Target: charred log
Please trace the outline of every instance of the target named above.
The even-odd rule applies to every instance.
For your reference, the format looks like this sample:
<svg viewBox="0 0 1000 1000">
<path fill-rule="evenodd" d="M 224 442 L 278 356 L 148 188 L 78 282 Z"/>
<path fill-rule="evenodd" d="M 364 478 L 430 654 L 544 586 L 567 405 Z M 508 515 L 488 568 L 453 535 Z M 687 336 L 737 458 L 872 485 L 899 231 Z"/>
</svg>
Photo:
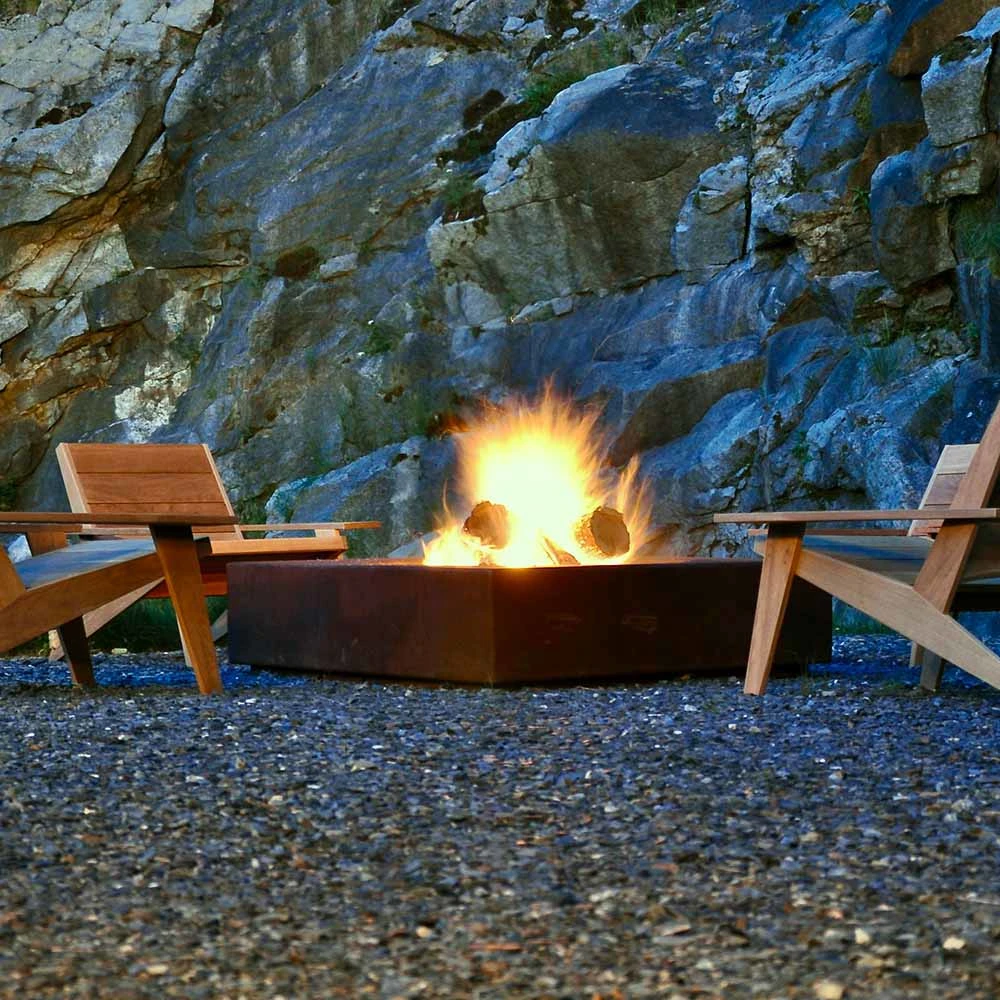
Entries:
<svg viewBox="0 0 1000 1000">
<path fill-rule="evenodd" d="M 504 549 L 510 541 L 510 519 L 508 510 L 505 506 L 487 501 L 477 503 L 463 525 L 463 530 L 477 539 L 484 545 L 497 549 Z"/>
<path fill-rule="evenodd" d="M 576 540 L 583 550 L 600 558 L 610 558 L 623 555 L 629 551 L 631 542 L 630 535 L 621 512 L 608 506 L 601 506 L 578 521 L 574 530 Z"/>
</svg>

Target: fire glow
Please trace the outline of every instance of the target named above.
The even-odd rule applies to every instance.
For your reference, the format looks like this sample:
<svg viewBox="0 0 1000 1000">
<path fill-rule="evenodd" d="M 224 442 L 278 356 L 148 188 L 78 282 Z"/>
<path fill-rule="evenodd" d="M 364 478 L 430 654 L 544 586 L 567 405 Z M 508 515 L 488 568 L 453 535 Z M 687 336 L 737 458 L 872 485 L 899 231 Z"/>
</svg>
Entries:
<svg viewBox="0 0 1000 1000">
<path fill-rule="evenodd" d="M 610 442 L 597 429 L 599 413 L 593 409 L 579 410 L 547 389 L 537 403 L 519 400 L 484 414 L 458 436 L 459 491 L 471 514 L 463 519 L 446 512 L 437 537 L 425 549 L 424 562 L 430 565 L 484 565 L 518 567 L 560 564 L 613 563 L 631 561 L 649 535 L 648 489 L 638 479 L 638 461 L 634 457 L 622 472 L 609 467 L 606 459 Z"/>
</svg>

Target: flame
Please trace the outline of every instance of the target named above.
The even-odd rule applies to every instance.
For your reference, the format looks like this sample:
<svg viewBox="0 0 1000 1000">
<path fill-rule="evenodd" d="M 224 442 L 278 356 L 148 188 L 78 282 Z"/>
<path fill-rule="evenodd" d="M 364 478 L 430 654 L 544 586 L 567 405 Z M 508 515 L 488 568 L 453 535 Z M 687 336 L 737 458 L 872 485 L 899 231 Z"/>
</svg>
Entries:
<svg viewBox="0 0 1000 1000">
<path fill-rule="evenodd" d="M 433 565 L 497 565 L 519 567 L 556 563 L 553 544 L 582 563 L 628 561 L 650 535 L 648 490 L 638 479 L 638 461 L 634 458 L 622 473 L 610 468 L 606 461 L 609 442 L 598 430 L 599 411 L 578 409 L 548 388 L 535 404 L 519 398 L 506 406 L 488 411 L 458 435 L 459 491 L 469 508 L 484 499 L 507 508 L 511 540 L 501 549 L 493 548 L 463 530 L 464 519 L 446 512 L 436 539 L 425 548 L 424 562 Z M 611 506 L 622 514 L 630 536 L 629 553 L 604 559 L 582 546 L 576 535 L 576 524 L 600 506 Z"/>
</svg>

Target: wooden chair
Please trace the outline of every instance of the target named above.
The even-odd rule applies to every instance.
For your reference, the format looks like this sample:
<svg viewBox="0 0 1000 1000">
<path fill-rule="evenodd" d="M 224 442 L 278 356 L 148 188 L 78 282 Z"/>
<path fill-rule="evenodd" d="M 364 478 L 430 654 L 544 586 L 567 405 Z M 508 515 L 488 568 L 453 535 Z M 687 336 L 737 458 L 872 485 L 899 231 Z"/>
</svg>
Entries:
<svg viewBox="0 0 1000 1000">
<path fill-rule="evenodd" d="M 83 620 L 85 614 L 132 591 L 164 580 L 177 617 L 186 659 L 194 671 L 200 691 L 209 693 L 221 690 L 222 685 L 200 582 L 199 553 L 207 550 L 207 543 L 194 538 L 191 528 L 211 523 L 205 516 L 173 513 L 154 514 L 120 511 L 112 515 L 95 515 L 94 526 L 121 528 L 144 526 L 147 538 L 106 539 L 67 545 L 67 535 L 83 531 L 78 515 L 62 513 L 7 513 L 0 516 L 0 533 L 26 532 L 33 557 L 15 564 L 0 545 L 0 651 L 7 651 L 51 629 L 58 629 L 74 683 L 93 686 L 94 677 Z"/>
<path fill-rule="evenodd" d="M 226 565 L 235 560 L 281 560 L 338 558 L 348 548 L 342 532 L 347 529 L 380 527 L 377 521 L 355 522 L 246 525 L 238 524 L 209 448 L 200 444 L 96 444 L 64 443 L 57 446 L 56 453 L 72 510 L 79 515 L 113 514 L 124 509 L 145 511 L 151 515 L 166 512 L 192 514 L 218 520 L 206 530 L 210 546 L 199 560 L 204 596 L 219 596 L 227 594 Z M 153 580 L 84 616 L 85 629 L 88 636 L 139 599 L 168 596 L 163 581 Z M 310 537 L 275 538 L 247 537 L 249 532 L 307 532 Z M 225 614 L 211 628 L 214 640 L 224 635 L 227 627 Z M 53 659 L 62 654 L 59 642 L 51 641 Z"/>
<path fill-rule="evenodd" d="M 715 515 L 716 523 L 765 524 L 766 532 L 754 545 L 764 558 L 745 686 L 746 693 L 762 694 L 766 687 L 793 577 L 799 576 L 912 640 L 915 661 L 924 660 L 923 686 L 934 688 L 939 680 L 942 661 L 948 661 L 1000 689 L 1000 658 L 951 617 L 955 611 L 1000 608 L 1000 498 L 997 483 L 1000 466 L 1000 408 L 999 404 L 979 444 L 952 449 L 942 456 L 919 510 L 759 512 Z M 849 523 L 906 519 L 914 523 L 908 533 L 874 530 L 806 533 L 809 523 Z"/>
</svg>

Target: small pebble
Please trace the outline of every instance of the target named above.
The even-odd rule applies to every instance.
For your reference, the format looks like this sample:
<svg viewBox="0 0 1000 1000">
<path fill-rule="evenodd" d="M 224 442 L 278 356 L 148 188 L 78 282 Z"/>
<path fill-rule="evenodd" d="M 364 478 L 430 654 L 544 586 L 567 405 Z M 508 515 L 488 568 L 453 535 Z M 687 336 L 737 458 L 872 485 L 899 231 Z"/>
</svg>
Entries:
<svg viewBox="0 0 1000 1000">
<path fill-rule="evenodd" d="M 845 991 L 844 986 L 836 982 L 827 980 L 823 980 L 814 984 L 813 991 L 818 1000 L 840 1000 L 844 997 Z"/>
</svg>

